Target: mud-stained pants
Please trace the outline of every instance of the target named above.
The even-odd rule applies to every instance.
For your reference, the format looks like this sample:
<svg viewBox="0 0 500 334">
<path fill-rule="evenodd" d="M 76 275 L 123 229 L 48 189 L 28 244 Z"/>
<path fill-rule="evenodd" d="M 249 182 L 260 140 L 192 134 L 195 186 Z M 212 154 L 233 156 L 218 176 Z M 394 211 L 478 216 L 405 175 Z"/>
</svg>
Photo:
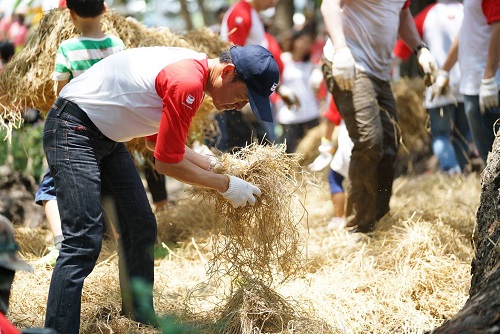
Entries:
<svg viewBox="0 0 500 334">
<path fill-rule="evenodd" d="M 349 171 L 350 185 L 348 192 L 348 208 L 352 211 L 348 213 L 348 226 L 356 226 L 360 232 L 368 232 L 373 230 L 376 221 L 380 219 L 390 210 L 389 206 L 394 176 L 394 166 L 399 144 L 400 135 L 397 123 L 397 114 L 395 102 L 389 82 L 378 79 L 358 70 L 356 76 L 355 84 L 353 91 L 343 91 L 335 84 L 331 72 L 331 62 L 323 58 L 323 71 L 328 88 L 332 95 L 340 113 L 344 119 L 349 134 L 354 144 L 352 151 Z"/>
</svg>

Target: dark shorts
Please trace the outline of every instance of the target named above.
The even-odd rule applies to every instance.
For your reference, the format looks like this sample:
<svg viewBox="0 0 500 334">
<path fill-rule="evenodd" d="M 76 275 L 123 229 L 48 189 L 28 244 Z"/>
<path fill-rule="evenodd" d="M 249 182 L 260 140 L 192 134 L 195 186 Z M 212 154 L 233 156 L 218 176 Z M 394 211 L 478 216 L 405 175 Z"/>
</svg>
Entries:
<svg viewBox="0 0 500 334">
<path fill-rule="evenodd" d="M 344 191 L 343 185 L 342 185 L 344 178 L 343 176 L 331 169 L 330 170 L 328 177 L 329 184 L 330 188 L 330 192 L 332 195 L 338 193 L 343 193 Z"/>
<path fill-rule="evenodd" d="M 37 191 L 35 197 L 35 203 L 39 205 L 43 205 L 43 201 L 56 200 L 55 185 L 54 180 L 50 174 L 50 171 L 47 171 L 47 172 L 44 176 L 38 190 Z"/>
</svg>

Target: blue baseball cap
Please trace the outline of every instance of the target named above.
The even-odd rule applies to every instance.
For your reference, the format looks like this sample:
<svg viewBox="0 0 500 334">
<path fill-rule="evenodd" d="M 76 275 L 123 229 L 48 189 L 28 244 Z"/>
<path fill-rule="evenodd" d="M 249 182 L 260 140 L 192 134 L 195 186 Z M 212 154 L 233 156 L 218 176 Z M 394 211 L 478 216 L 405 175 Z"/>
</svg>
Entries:
<svg viewBox="0 0 500 334">
<path fill-rule="evenodd" d="M 266 49 L 259 45 L 249 45 L 245 46 L 231 46 L 230 51 L 233 63 L 240 78 L 246 83 L 248 91 L 248 95 L 251 108 L 256 117 L 263 121 L 269 122 L 273 122 L 271 107 L 269 97 L 277 88 L 279 80 L 279 71 L 278 66 L 272 54 Z"/>
</svg>

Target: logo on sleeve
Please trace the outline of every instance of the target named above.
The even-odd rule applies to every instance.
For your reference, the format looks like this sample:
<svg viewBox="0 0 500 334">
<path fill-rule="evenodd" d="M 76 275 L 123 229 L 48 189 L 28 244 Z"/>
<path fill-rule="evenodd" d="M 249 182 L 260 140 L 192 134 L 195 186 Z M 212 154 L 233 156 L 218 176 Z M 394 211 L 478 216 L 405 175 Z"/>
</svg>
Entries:
<svg viewBox="0 0 500 334">
<path fill-rule="evenodd" d="M 184 106 L 190 109 L 193 109 L 193 106 L 192 106 L 195 101 L 195 97 L 190 94 L 188 94 L 186 98 L 182 103 Z"/>
</svg>

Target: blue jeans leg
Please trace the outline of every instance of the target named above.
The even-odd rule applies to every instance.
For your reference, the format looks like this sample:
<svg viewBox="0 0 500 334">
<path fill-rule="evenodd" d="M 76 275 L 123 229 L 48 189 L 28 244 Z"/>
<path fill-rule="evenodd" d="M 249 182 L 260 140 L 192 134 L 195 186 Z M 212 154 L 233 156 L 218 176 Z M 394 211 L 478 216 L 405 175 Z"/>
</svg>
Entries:
<svg viewBox="0 0 500 334">
<path fill-rule="evenodd" d="M 122 144 L 118 144 L 105 137 L 91 124 L 85 124 L 67 113 L 58 113 L 53 108 L 47 116 L 43 135 L 44 148 L 50 169 L 55 182 L 64 240 L 53 273 L 49 290 L 45 326 L 54 329 L 60 333 L 79 334 L 81 303 L 81 294 L 85 278 L 90 274 L 94 267 L 102 246 L 103 222 L 103 212 L 101 206 L 101 189 L 114 197 L 117 214 L 116 223 L 119 229 L 124 251 L 120 260 L 126 263 L 126 270 L 120 270 L 120 279 L 134 275 L 145 278 L 152 283 L 153 264 L 152 249 L 156 236 L 156 223 L 143 186 L 130 156 Z"/>
<path fill-rule="evenodd" d="M 429 109 L 431 133 L 432 137 L 432 146 L 434 154 L 437 156 L 440 164 L 441 170 L 451 173 L 455 172 L 460 173 L 461 169 L 457 159 L 455 149 L 452 143 L 452 134 L 455 115 L 456 111 L 454 105 L 449 105 L 441 107 Z"/>
<path fill-rule="evenodd" d="M 464 107 L 464 103 L 458 103 L 456 110 L 454 121 L 454 127 L 452 137 L 452 143 L 454 147 L 456 156 L 461 169 L 464 170 L 469 160 L 470 149 L 469 146 L 472 141 L 471 133 L 468 121 L 466 116 Z"/>
<path fill-rule="evenodd" d="M 488 154 L 491 150 L 494 139 L 494 124 L 500 116 L 500 108 L 498 107 L 486 110 L 484 114 L 481 113 L 479 103 L 479 96 L 464 95 L 464 101 L 465 111 L 469 124 L 474 143 L 482 159 L 486 164 Z"/>
</svg>

